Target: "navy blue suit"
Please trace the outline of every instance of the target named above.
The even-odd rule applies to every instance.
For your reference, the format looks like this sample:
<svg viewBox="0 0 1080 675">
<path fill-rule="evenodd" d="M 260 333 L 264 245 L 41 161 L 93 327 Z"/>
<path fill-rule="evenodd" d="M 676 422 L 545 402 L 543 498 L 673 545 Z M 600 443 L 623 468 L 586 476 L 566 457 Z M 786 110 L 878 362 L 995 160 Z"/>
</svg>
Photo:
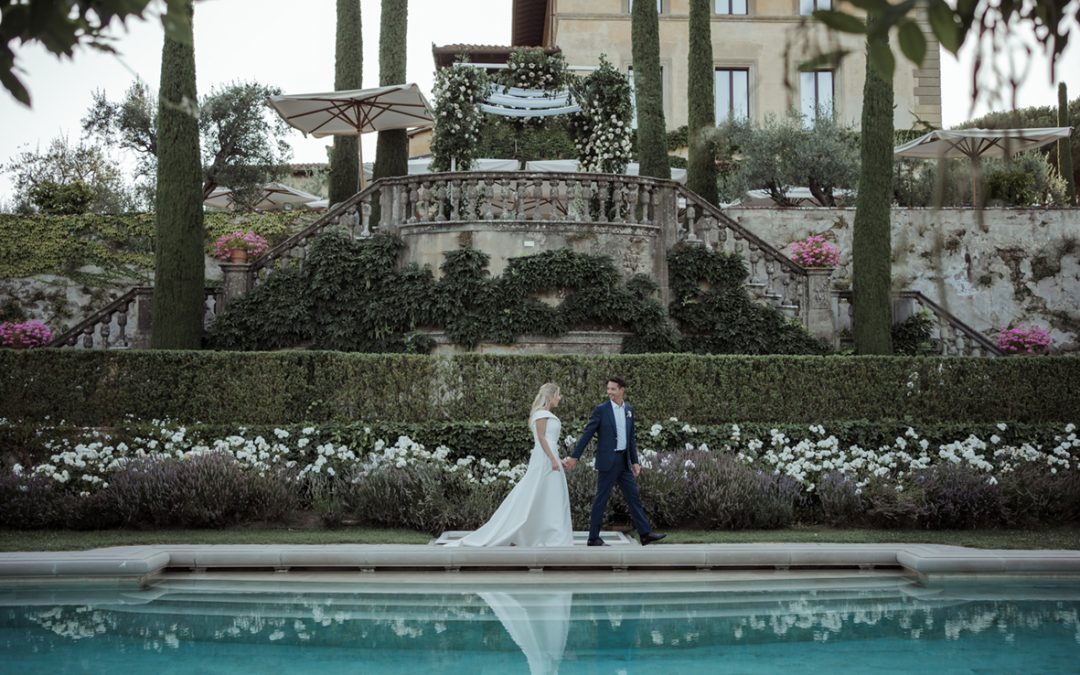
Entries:
<svg viewBox="0 0 1080 675">
<path fill-rule="evenodd" d="M 617 483 L 628 506 L 633 523 L 641 536 L 651 532 L 651 527 L 641 504 L 638 488 L 631 469 L 632 464 L 639 464 L 635 438 L 633 408 L 624 401 L 627 449 L 616 452 L 617 436 L 615 416 L 611 402 L 606 401 L 595 408 L 571 455 L 578 460 L 595 434 L 597 442 L 595 467 L 598 472 L 597 489 L 591 512 L 589 541 L 598 539 L 606 507 L 612 490 Z"/>
</svg>

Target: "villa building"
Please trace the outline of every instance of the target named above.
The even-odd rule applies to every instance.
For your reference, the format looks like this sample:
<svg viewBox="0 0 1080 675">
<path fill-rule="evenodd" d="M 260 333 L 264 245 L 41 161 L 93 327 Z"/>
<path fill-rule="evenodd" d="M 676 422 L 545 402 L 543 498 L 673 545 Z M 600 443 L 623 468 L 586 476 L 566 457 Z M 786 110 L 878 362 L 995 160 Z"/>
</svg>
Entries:
<svg viewBox="0 0 1080 675">
<path fill-rule="evenodd" d="M 769 115 L 781 116 L 793 109 L 812 117 L 816 110 L 832 108 L 844 122 L 859 126 L 865 69 L 864 39 L 860 36 L 831 33 L 809 17 L 814 9 L 830 9 L 832 0 L 710 0 L 713 6 L 712 32 L 717 124 L 736 116 L 761 122 Z M 513 0 L 512 46 L 452 45 L 433 48 L 437 68 L 449 64 L 457 53 L 467 51 L 474 62 L 505 62 L 511 47 L 542 47 L 549 51 L 560 50 L 572 66 L 597 66 L 600 54 L 632 77 L 631 18 L 630 11 L 633 0 Z M 689 0 L 656 0 L 659 12 L 659 28 L 665 120 L 669 130 L 686 124 Z M 898 56 L 894 80 L 896 129 L 914 128 L 920 120 L 936 127 L 941 126 L 940 47 L 926 23 L 921 21 L 929 45 L 925 62 L 920 68 Z M 797 66 L 815 54 L 839 49 L 850 51 L 838 69 L 800 73 Z"/>
</svg>

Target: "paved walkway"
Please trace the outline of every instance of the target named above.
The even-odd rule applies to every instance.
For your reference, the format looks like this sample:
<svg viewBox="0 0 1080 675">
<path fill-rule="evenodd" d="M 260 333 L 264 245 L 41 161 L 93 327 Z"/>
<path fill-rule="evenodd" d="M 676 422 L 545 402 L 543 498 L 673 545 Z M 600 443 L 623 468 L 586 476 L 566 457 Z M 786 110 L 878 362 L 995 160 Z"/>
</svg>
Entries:
<svg viewBox="0 0 1080 675">
<path fill-rule="evenodd" d="M 788 569 L 897 568 L 927 579 L 932 576 L 1026 575 L 1080 575 L 1080 551 L 974 549 L 956 546 L 917 544 L 660 544 L 644 547 L 628 540 L 609 547 L 526 547 L 464 548 L 435 545 L 169 545 L 110 547 L 85 551 L 0 553 L 0 583 L 18 583 L 25 580 L 104 579 L 142 580 L 168 570 L 195 571 L 231 569 L 372 571 L 379 570 L 579 570 L 684 569 L 714 570 L 737 569 Z"/>
</svg>

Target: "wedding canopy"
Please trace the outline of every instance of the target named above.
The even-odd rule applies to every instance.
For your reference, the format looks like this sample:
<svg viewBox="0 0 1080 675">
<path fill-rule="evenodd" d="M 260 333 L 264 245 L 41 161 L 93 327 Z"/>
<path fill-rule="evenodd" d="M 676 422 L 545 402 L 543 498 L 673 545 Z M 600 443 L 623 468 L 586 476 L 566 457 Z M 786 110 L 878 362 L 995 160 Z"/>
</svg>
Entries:
<svg viewBox="0 0 1080 675">
<path fill-rule="evenodd" d="M 568 90 L 559 91 L 554 94 L 541 90 L 494 86 L 490 90 L 485 103 L 479 104 L 479 109 L 483 112 L 496 115 L 523 118 L 534 118 L 568 114 L 580 112 L 580 106 L 573 103 Z"/>
</svg>

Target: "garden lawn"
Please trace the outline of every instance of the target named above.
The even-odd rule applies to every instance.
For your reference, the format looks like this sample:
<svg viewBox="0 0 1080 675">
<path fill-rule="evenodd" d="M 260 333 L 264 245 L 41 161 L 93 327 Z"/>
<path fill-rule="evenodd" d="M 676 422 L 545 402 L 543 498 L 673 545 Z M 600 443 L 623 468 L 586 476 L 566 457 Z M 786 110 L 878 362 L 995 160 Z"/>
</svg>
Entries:
<svg viewBox="0 0 1080 675">
<path fill-rule="evenodd" d="M 408 530 L 352 528 L 330 529 L 265 529 L 245 528 L 221 530 L 110 530 L 89 531 L 45 530 L 34 531 L 0 530 L 0 551 L 42 551 L 81 550 L 112 546 L 167 544 L 408 544 L 425 545 L 434 537 L 430 534 Z M 919 543 L 944 544 L 993 549 L 1080 549 L 1080 528 L 1059 528 L 1038 530 L 899 530 L 808 528 L 793 528 L 776 530 L 712 531 L 688 530 L 670 530 L 664 544 L 735 543 Z"/>
</svg>

